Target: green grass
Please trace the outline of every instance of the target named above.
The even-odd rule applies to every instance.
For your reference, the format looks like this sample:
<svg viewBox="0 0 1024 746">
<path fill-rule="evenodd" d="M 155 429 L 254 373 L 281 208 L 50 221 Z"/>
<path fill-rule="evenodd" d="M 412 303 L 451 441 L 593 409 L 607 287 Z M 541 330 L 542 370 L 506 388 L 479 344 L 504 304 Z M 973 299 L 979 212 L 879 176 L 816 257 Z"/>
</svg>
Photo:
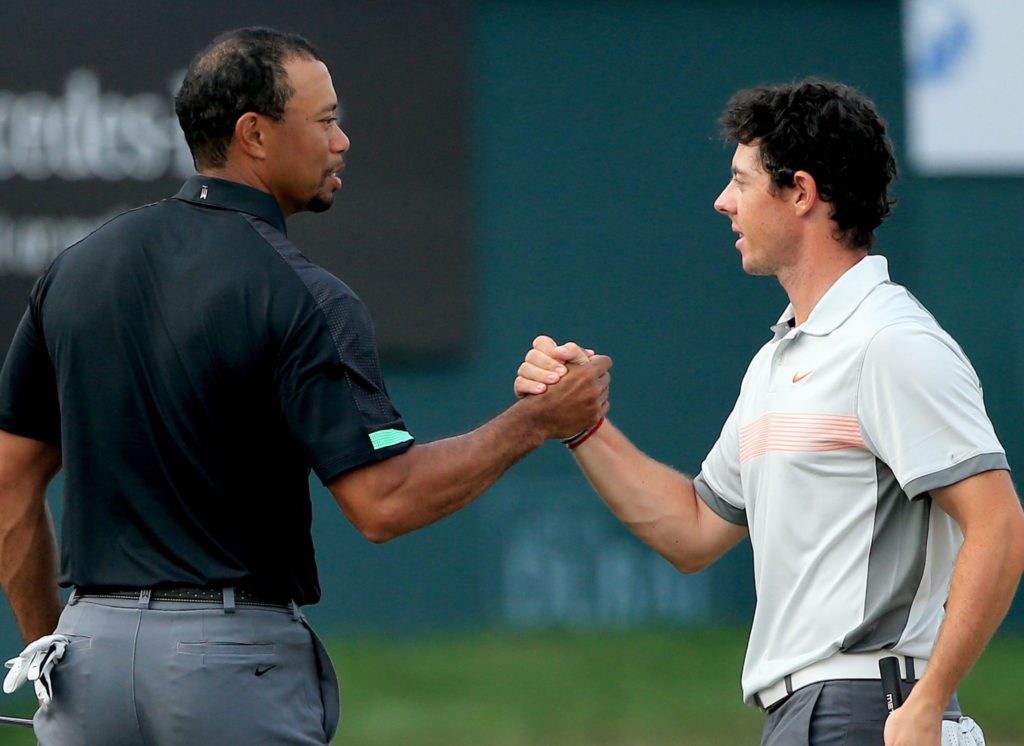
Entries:
<svg viewBox="0 0 1024 746">
<path fill-rule="evenodd" d="M 330 647 L 342 685 L 342 724 L 334 743 L 346 746 L 693 746 L 757 744 L 762 721 L 762 714 L 740 702 L 739 678 L 745 640 L 745 629 L 658 629 L 590 632 L 484 633 L 468 635 L 395 639 L 363 638 L 333 641 Z M 959 691 L 965 710 L 984 725 L 989 746 L 1024 746 L 1024 637 L 1006 637 L 995 640 Z M 0 729 L 0 745 L 35 744 L 30 733 L 7 727 Z M 7 712 L 26 714 L 26 702 L 23 707 L 5 707 Z"/>
<path fill-rule="evenodd" d="M 351 746 L 414 744 L 421 746 L 666 746 L 758 743 L 762 722 L 762 713 L 741 703 L 739 682 L 746 630 L 713 628 L 580 633 L 554 632 L 423 639 L 395 642 L 360 640 L 333 645 L 332 652 L 342 680 L 343 720 L 336 743 Z M 964 708 L 984 726 L 990 746 L 1024 746 L 1024 637 L 997 639 L 959 690 Z"/>
<path fill-rule="evenodd" d="M 334 646 L 333 654 L 343 682 L 343 709 L 348 708 L 336 743 L 370 746 L 390 744 L 517 746 L 521 744 L 572 745 L 712 744 L 757 742 L 761 716 L 740 703 L 739 674 L 742 657 L 743 633 L 719 630 L 683 631 L 628 631 L 630 632 L 498 634 L 399 642 L 365 641 Z"/>
</svg>

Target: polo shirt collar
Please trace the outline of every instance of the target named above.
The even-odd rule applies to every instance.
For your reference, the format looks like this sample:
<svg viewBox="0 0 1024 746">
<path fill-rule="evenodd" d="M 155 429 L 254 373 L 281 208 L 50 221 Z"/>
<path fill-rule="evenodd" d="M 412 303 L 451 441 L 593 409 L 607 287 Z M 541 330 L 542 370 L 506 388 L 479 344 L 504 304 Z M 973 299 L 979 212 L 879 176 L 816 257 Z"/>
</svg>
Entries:
<svg viewBox="0 0 1024 746">
<path fill-rule="evenodd" d="M 813 308 L 809 317 L 799 328 L 802 333 L 821 336 L 831 333 L 849 318 L 860 304 L 875 287 L 890 280 L 886 257 L 869 254 L 843 274 L 829 289 Z M 791 303 L 772 329 L 777 340 L 792 331 L 795 312 Z"/>
<path fill-rule="evenodd" d="M 237 182 L 201 175 L 195 175 L 187 179 L 175 198 L 203 207 L 229 210 L 246 213 L 260 218 L 269 223 L 282 233 L 287 235 L 285 219 L 278 203 L 270 194 Z"/>
</svg>

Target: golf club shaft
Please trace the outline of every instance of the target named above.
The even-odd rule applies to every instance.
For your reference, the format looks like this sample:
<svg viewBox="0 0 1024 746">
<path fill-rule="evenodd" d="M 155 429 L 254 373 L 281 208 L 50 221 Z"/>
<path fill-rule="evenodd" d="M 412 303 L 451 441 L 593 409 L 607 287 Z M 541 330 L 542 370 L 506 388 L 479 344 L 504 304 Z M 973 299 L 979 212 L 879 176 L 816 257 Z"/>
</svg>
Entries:
<svg viewBox="0 0 1024 746">
<path fill-rule="evenodd" d="M 0 716 L 0 725 L 9 725 L 33 729 L 33 720 L 31 719 L 22 718 L 7 716 Z"/>
</svg>

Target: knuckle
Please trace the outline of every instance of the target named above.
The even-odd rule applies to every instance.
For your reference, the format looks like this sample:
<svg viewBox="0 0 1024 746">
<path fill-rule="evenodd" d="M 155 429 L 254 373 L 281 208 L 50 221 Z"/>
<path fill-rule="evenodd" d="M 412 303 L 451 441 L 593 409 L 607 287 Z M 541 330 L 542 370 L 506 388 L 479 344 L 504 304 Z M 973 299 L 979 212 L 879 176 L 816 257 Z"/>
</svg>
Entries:
<svg viewBox="0 0 1024 746">
<path fill-rule="evenodd" d="M 525 358 L 525 362 L 538 367 L 542 367 L 551 359 L 544 353 L 535 349 L 529 352 Z"/>
</svg>

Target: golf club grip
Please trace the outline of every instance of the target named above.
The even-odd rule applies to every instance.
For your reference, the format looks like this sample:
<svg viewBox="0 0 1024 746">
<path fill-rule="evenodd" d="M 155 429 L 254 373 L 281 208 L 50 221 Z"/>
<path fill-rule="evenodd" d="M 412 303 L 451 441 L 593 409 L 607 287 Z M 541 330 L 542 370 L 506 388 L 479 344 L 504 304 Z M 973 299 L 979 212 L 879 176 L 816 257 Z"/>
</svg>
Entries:
<svg viewBox="0 0 1024 746">
<path fill-rule="evenodd" d="M 903 704 L 903 698 L 900 681 L 899 659 L 895 656 L 889 656 L 879 660 L 879 668 L 883 693 L 887 708 L 890 713 Z"/>
</svg>

